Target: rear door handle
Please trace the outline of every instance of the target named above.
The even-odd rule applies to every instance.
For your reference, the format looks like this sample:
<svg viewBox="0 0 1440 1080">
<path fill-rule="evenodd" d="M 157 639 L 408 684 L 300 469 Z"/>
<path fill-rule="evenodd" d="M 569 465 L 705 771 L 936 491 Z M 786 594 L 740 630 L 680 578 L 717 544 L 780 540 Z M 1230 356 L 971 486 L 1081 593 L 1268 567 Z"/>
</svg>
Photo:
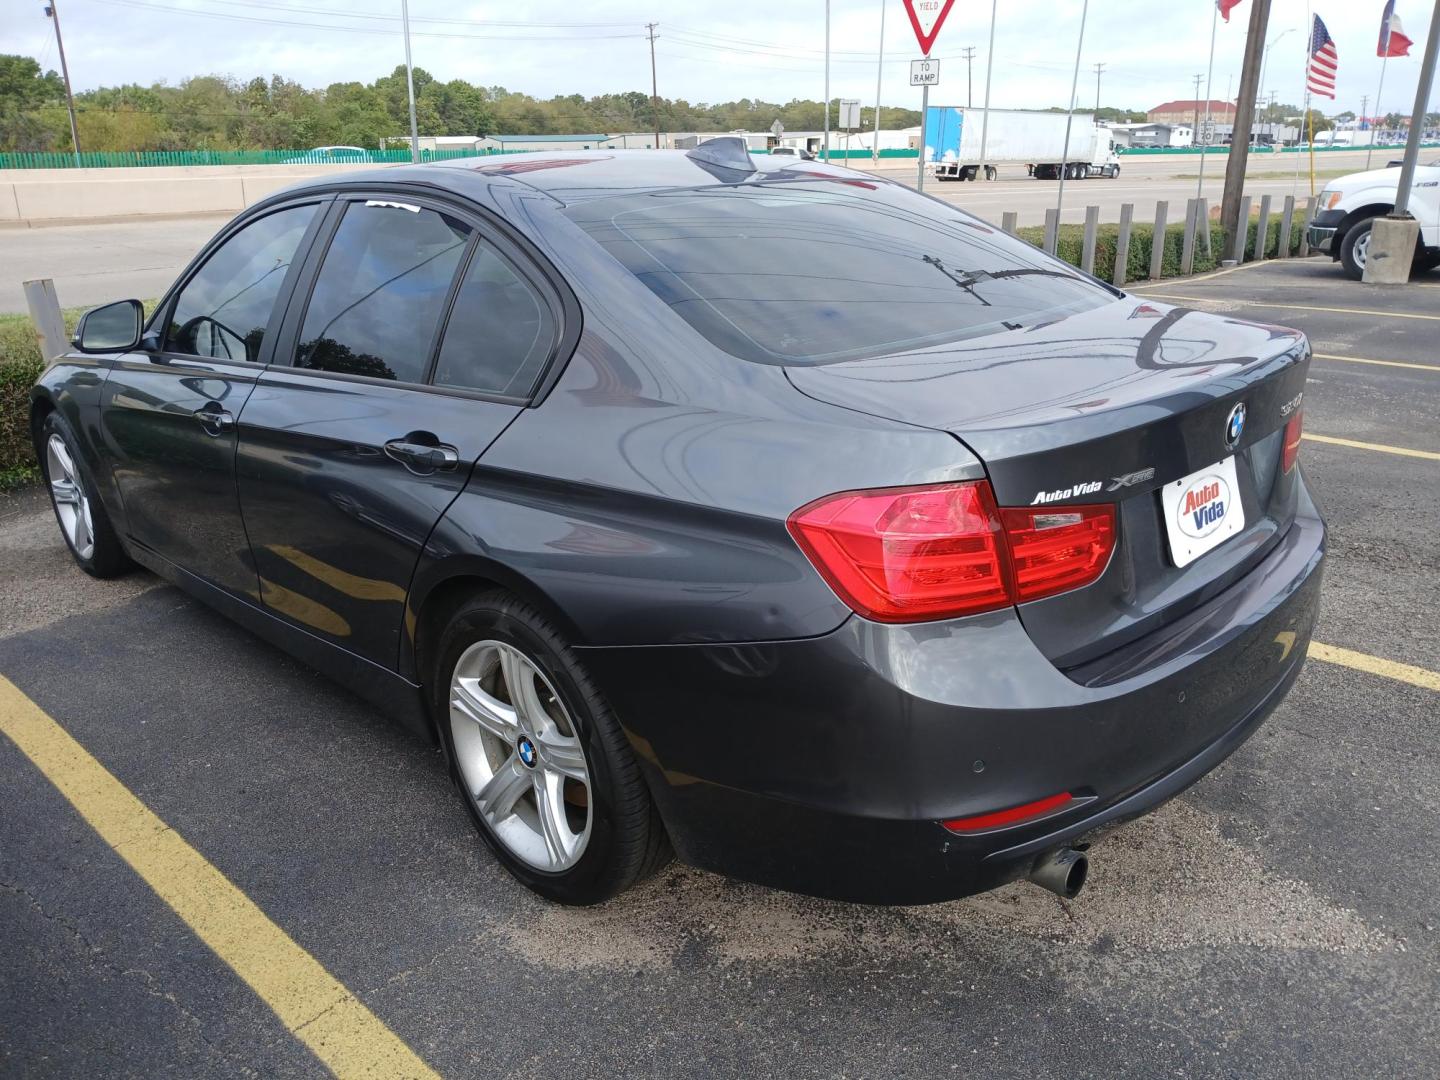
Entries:
<svg viewBox="0 0 1440 1080">
<path fill-rule="evenodd" d="M 216 403 L 212 402 L 194 411 L 193 415 L 210 434 L 218 434 L 232 430 L 235 426 L 235 418 L 233 414 L 225 410 Z"/>
<path fill-rule="evenodd" d="M 405 438 L 388 441 L 384 446 L 385 454 L 414 473 L 421 474 L 455 469 L 459 461 L 458 451 L 453 447 L 446 445 L 428 445 Z"/>
</svg>

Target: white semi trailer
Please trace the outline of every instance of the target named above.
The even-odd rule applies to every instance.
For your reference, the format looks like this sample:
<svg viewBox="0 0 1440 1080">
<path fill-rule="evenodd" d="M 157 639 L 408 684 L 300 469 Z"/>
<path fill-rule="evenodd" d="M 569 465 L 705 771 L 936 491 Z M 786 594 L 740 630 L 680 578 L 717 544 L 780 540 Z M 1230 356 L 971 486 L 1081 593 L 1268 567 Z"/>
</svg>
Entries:
<svg viewBox="0 0 1440 1080">
<path fill-rule="evenodd" d="M 983 165 L 986 179 L 995 179 L 1000 165 L 1022 165 L 1037 179 L 1057 179 L 1063 173 L 1067 179 L 1119 176 L 1120 162 L 1109 129 L 1097 126 L 1091 113 L 1076 113 L 1071 121 L 1068 151 L 1066 145 L 1067 117 L 1064 113 L 990 109 L 985 134 L 985 154 L 981 161 L 983 109 L 931 105 L 925 118 L 923 152 L 938 181 L 976 180 Z"/>
</svg>

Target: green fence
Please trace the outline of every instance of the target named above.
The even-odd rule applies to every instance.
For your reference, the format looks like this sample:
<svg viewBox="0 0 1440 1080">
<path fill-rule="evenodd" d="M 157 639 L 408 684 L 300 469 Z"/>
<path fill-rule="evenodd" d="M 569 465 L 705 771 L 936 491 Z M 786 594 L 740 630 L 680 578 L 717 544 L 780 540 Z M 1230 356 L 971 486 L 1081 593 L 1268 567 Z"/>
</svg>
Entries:
<svg viewBox="0 0 1440 1080">
<path fill-rule="evenodd" d="M 86 152 L 79 155 L 78 167 L 92 168 L 304 164 L 406 163 L 412 159 L 409 146 L 383 150 L 326 151 L 308 150 L 210 150 L 111 152 Z M 0 152 L 0 169 L 48 169 L 77 167 L 75 155 L 67 152 L 26 153 L 22 152 Z M 422 161 L 433 161 L 505 154 L 519 152 L 494 149 L 463 150 L 421 150 Z"/>
</svg>

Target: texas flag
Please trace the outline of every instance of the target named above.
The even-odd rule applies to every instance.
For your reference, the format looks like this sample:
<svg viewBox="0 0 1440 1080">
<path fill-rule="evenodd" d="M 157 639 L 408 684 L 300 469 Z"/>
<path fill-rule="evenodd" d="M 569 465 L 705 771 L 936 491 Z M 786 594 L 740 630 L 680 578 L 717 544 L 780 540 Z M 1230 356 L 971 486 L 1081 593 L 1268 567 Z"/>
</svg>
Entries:
<svg viewBox="0 0 1440 1080">
<path fill-rule="evenodd" d="M 1216 0 L 1218 10 L 1222 18 L 1228 23 L 1230 13 L 1242 0 Z"/>
<path fill-rule="evenodd" d="M 1401 22 L 1394 10 L 1394 0 L 1387 0 L 1384 10 L 1377 49 L 1377 57 L 1407 56 L 1412 42 L 1403 32 Z"/>
</svg>

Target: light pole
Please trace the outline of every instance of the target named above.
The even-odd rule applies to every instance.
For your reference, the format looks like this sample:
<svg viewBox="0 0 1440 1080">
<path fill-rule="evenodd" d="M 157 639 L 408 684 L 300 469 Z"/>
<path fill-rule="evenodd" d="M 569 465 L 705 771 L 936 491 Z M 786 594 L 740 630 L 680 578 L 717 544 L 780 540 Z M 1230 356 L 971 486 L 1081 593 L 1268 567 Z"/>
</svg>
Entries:
<svg viewBox="0 0 1440 1080">
<path fill-rule="evenodd" d="M 824 76 L 824 120 L 823 159 L 828 163 L 830 150 L 830 116 L 829 111 L 830 89 L 830 0 L 825 0 L 825 53 Z"/>
<path fill-rule="evenodd" d="M 401 0 L 404 45 L 406 68 L 408 106 L 411 140 L 412 163 L 419 163 L 420 157 L 413 78 L 408 10 L 408 0 Z"/>
<path fill-rule="evenodd" d="M 1260 96 L 1263 97 L 1266 84 L 1266 74 L 1268 66 L 1268 58 L 1271 48 L 1285 36 L 1297 28 L 1292 27 L 1284 30 L 1268 41 L 1262 59 L 1260 83 Z"/>
<path fill-rule="evenodd" d="M 881 0 L 880 9 L 881 14 L 877 63 L 877 82 L 876 101 L 874 119 L 874 143 L 872 147 L 872 163 L 878 167 L 880 150 L 879 143 L 881 99 L 883 77 L 886 0 Z M 923 127 L 922 129 L 922 144 L 923 142 Z"/>
</svg>

